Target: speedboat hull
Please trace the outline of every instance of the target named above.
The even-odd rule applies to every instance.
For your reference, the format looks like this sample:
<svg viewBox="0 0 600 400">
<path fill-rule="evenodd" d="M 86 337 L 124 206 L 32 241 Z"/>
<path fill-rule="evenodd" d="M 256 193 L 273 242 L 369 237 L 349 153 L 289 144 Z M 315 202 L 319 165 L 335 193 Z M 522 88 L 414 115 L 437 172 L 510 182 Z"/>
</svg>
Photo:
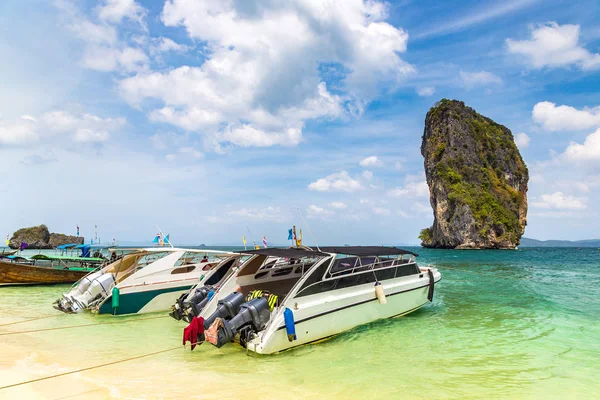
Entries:
<svg viewBox="0 0 600 400">
<path fill-rule="evenodd" d="M 289 342 L 285 324 L 283 310 L 279 311 L 268 328 L 247 344 L 247 349 L 260 354 L 268 354 L 280 352 L 288 349 L 322 340 L 349 330 L 360 325 L 371 323 L 377 320 L 405 315 L 415 311 L 427 304 L 431 284 L 427 273 L 423 273 L 415 278 L 404 278 L 382 282 L 386 297 L 386 304 L 381 304 L 377 298 L 372 284 L 331 291 L 324 296 L 318 294 L 294 299 L 295 304 L 291 309 L 294 315 L 296 339 Z M 441 280 L 441 274 L 435 270 L 434 275 L 434 284 Z"/>
<path fill-rule="evenodd" d="M 50 284 L 73 283 L 79 280 L 93 270 L 89 268 L 64 268 L 44 267 L 18 263 L 0 261 L 0 285 L 4 286 L 13 285 L 39 285 Z"/>
<path fill-rule="evenodd" d="M 197 279 L 193 278 L 186 282 L 155 284 L 120 288 L 118 307 L 113 308 L 112 295 L 108 296 L 97 308 L 97 314 L 110 314 L 115 315 L 148 313 L 169 310 L 175 299 L 186 293 L 191 289 L 192 285 L 196 283 Z"/>
</svg>

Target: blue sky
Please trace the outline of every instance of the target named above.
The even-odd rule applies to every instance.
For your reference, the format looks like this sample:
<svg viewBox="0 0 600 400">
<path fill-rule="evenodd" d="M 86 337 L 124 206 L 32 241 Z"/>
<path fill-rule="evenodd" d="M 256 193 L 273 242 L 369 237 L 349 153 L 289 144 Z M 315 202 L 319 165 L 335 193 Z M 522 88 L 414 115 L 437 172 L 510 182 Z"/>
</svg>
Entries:
<svg viewBox="0 0 600 400">
<path fill-rule="evenodd" d="M 178 244 L 236 244 L 249 227 L 256 241 L 265 234 L 270 243 L 284 243 L 291 224 L 306 228 L 298 213 L 302 213 L 320 243 L 384 244 L 416 243 L 419 230 L 432 224 L 432 216 L 419 148 L 426 111 L 441 98 L 456 98 L 511 129 L 530 171 L 527 236 L 542 239 L 580 239 L 598 237 L 600 184 L 600 4 L 596 1 L 540 1 L 534 0 L 451 2 L 425 1 L 260 1 L 108 0 L 97 2 L 28 0 L 0 3 L 0 71 L 0 166 L 5 175 L 0 190 L 0 232 L 10 233 L 23 226 L 45 223 L 54 231 L 74 233 L 76 224 L 89 239 L 96 223 L 102 239 L 151 240 L 157 223 Z"/>
</svg>

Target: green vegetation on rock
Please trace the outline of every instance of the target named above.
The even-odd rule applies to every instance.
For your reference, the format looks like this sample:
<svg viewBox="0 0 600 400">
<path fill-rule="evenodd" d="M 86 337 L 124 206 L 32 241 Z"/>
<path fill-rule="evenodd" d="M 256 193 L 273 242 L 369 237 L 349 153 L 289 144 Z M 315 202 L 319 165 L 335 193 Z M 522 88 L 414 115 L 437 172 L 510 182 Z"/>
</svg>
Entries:
<svg viewBox="0 0 600 400">
<path fill-rule="evenodd" d="M 513 248 L 518 244 L 526 223 L 527 202 L 526 198 L 528 171 L 515 144 L 512 133 L 505 127 L 477 113 L 462 102 L 443 99 L 434 107 L 427 114 L 421 151 L 425 159 L 425 170 L 431 194 L 435 217 L 434 224 L 426 233 L 424 229 L 419 236 L 424 246 L 451 248 Z"/>
</svg>

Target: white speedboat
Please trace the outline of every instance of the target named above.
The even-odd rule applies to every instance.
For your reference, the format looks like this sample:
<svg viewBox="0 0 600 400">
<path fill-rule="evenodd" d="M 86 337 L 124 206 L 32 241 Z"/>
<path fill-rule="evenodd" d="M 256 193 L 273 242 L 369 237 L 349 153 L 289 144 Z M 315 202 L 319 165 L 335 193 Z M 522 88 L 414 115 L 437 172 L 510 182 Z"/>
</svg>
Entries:
<svg viewBox="0 0 600 400">
<path fill-rule="evenodd" d="M 435 285 L 442 277 L 435 267 L 418 267 L 415 260 L 416 253 L 392 247 L 358 246 L 354 247 L 323 247 L 316 251 L 307 248 L 263 249 L 243 252 L 253 256 L 241 266 L 239 270 L 224 282 L 199 313 L 202 323 L 197 342 L 206 340 L 219 347 L 236 340 L 248 350 L 261 354 L 271 354 L 309 343 L 319 341 L 361 325 L 380 319 L 404 315 L 419 309 L 432 300 Z"/>
<path fill-rule="evenodd" d="M 115 315 L 161 311 L 168 310 L 174 299 L 189 291 L 199 280 L 203 276 L 215 275 L 215 279 L 218 283 L 220 270 L 213 270 L 223 258 L 229 258 L 234 253 L 210 250 L 198 250 L 174 248 L 147 248 L 125 255 L 96 272 L 88 275 L 77 282 L 70 291 L 55 302 L 55 309 L 71 313 L 87 310 L 101 314 L 111 314 Z M 227 274 L 223 273 L 220 277 L 225 278 Z"/>
</svg>

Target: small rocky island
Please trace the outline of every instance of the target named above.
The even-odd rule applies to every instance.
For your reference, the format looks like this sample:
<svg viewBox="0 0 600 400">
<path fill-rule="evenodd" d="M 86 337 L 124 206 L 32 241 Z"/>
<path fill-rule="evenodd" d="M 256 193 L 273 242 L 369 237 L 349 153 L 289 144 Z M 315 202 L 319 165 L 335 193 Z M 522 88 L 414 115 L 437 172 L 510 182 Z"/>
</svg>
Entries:
<svg viewBox="0 0 600 400">
<path fill-rule="evenodd" d="M 46 225 L 43 224 L 38 226 L 18 229 L 9 241 L 9 247 L 13 249 L 18 249 L 22 243 L 28 243 L 27 249 L 54 249 L 59 245 L 76 243 L 79 244 L 84 244 L 84 237 L 71 236 L 59 233 L 50 233 Z"/>
<path fill-rule="evenodd" d="M 430 109 L 426 116 L 421 148 L 434 216 L 433 226 L 422 230 L 419 236 L 424 247 L 462 249 L 513 249 L 519 244 L 526 225 L 527 206 L 528 170 L 520 154 L 509 129 L 480 114 L 460 101 L 443 99 Z"/>
</svg>

